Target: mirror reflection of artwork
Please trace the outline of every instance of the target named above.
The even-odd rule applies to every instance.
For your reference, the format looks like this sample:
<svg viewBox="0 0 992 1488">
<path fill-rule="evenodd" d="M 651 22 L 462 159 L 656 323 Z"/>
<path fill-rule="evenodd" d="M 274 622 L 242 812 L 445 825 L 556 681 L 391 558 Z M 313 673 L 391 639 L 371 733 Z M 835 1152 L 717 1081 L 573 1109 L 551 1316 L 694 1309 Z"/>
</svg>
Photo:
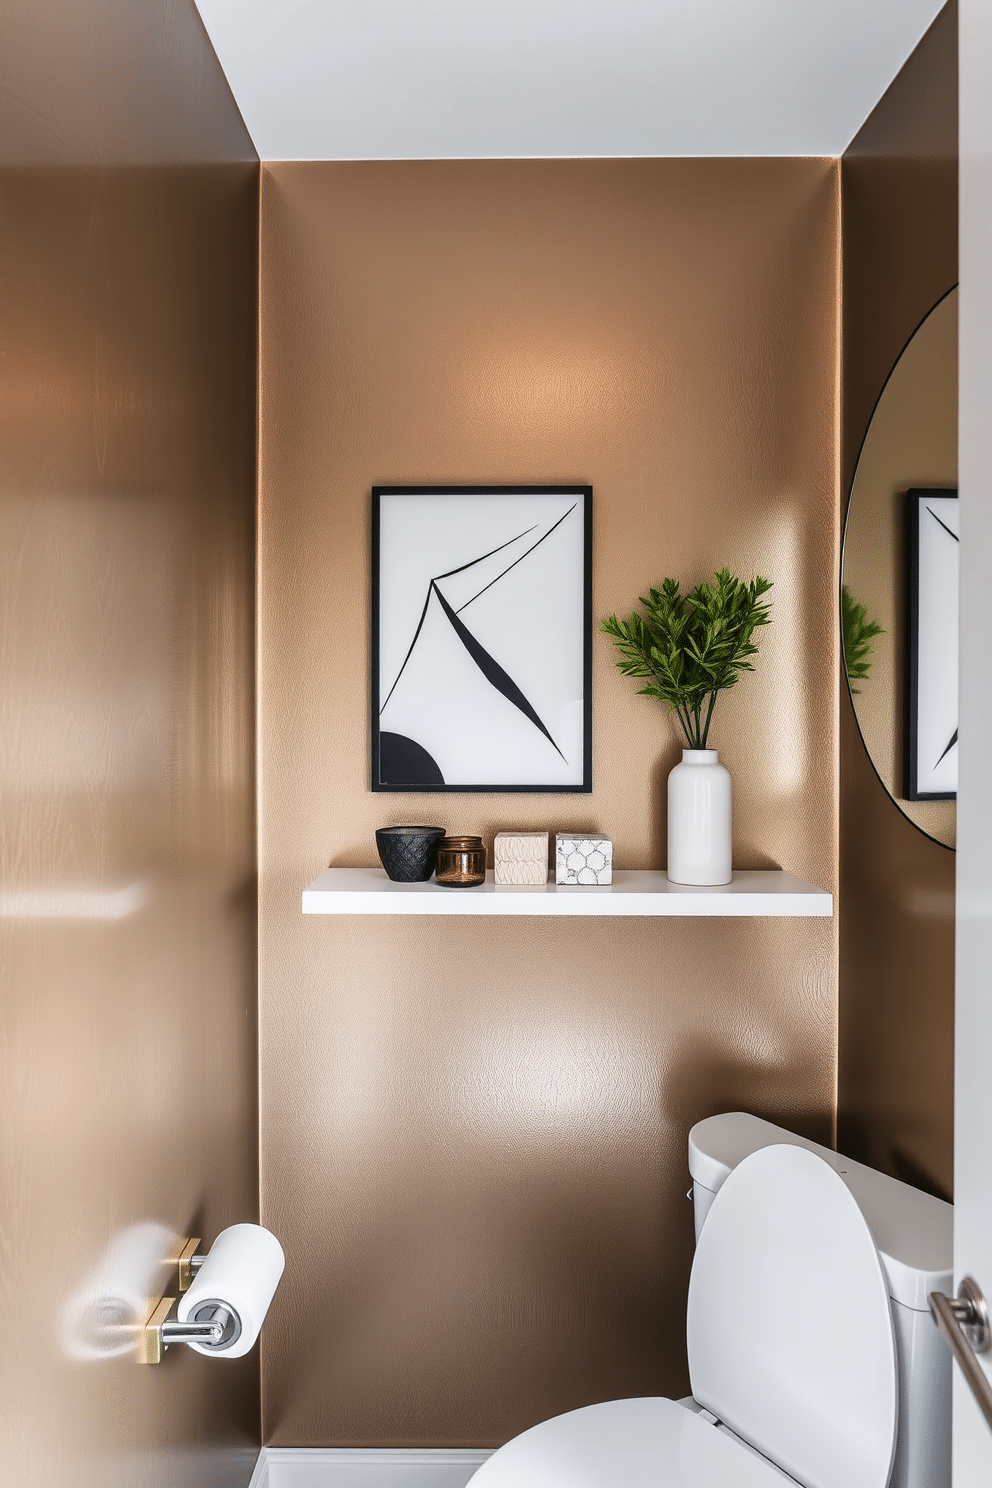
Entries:
<svg viewBox="0 0 992 1488">
<path fill-rule="evenodd" d="M 907 796 L 908 800 L 949 799 L 956 797 L 958 766 L 958 634 L 959 512 L 956 490 L 938 489 L 907 491 L 907 591 L 908 597 Z"/>
<path fill-rule="evenodd" d="M 958 353 L 958 290 L 952 289 L 936 304 L 905 345 L 879 397 L 861 449 L 851 491 L 844 537 L 841 581 L 875 630 L 868 639 L 870 667 L 849 675 L 852 707 L 871 764 L 895 806 L 921 831 L 950 849 L 956 842 L 956 799 L 947 772 L 955 768 L 956 744 L 943 755 L 958 721 L 945 688 L 955 680 L 956 666 L 947 648 L 957 646 L 956 602 L 949 596 L 938 600 L 941 618 L 936 632 L 945 659 L 925 691 L 940 716 L 935 721 L 936 755 L 928 741 L 919 758 L 933 767 L 943 754 L 938 780 L 918 783 L 923 787 L 915 797 L 909 789 L 907 762 L 910 708 L 910 628 L 907 622 L 910 586 L 906 558 L 906 491 L 940 491 L 942 498 L 957 489 Z M 941 539 L 943 561 L 950 562 L 957 545 L 930 516 L 933 540 Z M 934 688 L 943 689 L 939 706 Z"/>
<path fill-rule="evenodd" d="M 579 792 L 591 790 L 591 487 L 402 488 L 377 486 L 373 492 L 372 790 L 382 791 L 524 791 Z"/>
</svg>

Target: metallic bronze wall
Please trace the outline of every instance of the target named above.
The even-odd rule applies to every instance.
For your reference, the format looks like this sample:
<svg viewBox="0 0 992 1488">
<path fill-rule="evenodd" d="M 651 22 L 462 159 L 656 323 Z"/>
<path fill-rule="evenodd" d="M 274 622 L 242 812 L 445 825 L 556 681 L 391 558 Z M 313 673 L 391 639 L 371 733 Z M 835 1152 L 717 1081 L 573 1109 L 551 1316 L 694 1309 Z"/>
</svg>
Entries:
<svg viewBox="0 0 992 1488">
<path fill-rule="evenodd" d="M 4 84 L 0 106 L 0 834 L 0 1255 L 3 1273 L 0 1366 L 0 1481 L 49 1488 L 246 1484 L 259 1443 L 258 1356 L 224 1366 L 176 1349 L 157 1370 L 100 1354 L 108 1339 L 93 1327 L 94 1272 L 117 1243 L 116 1280 L 144 1222 L 206 1237 L 257 1210 L 253 665 L 255 419 L 258 166 L 191 5 L 31 2 L 4 6 Z M 171 164 L 163 163 L 170 111 L 176 120 Z M 106 90 L 116 75 L 125 94 L 109 105 Z M 157 163 L 119 163 L 147 151 Z"/>
<path fill-rule="evenodd" d="M 843 1151 L 948 1196 L 952 1187 L 954 854 L 921 834 L 892 803 L 869 763 L 844 683 L 841 700 L 841 901 L 838 1138 Z M 919 323 L 957 280 L 957 12 L 953 3 L 945 8 L 842 158 L 843 266 L 843 489 L 847 493 L 875 401 L 903 347 Z"/>
<path fill-rule="evenodd" d="M 4 0 L 1 25 L 4 85 L 0 91 L 0 165 L 97 165 L 250 161 L 257 157 L 193 0 Z"/>
<path fill-rule="evenodd" d="M 837 861 L 837 434 L 839 191 L 836 161 L 712 161 L 266 164 L 262 177 L 260 567 L 261 1176 L 263 1217 L 285 1240 L 289 1264 L 263 1349 L 263 1428 L 270 1443 L 495 1443 L 547 1414 L 607 1396 L 685 1390 L 684 1309 L 692 1230 L 684 1144 L 693 1120 L 742 1105 L 829 1140 L 834 1123 L 836 952 L 833 925 L 817 921 L 348 921 L 301 917 L 299 891 L 324 866 L 374 862 L 373 827 L 387 821 L 437 819 L 454 829 L 588 826 L 612 833 L 620 866 L 663 866 L 665 776 L 679 749 L 663 713 L 616 673 L 607 641 L 595 640 L 595 791 L 590 797 L 381 797 L 368 792 L 369 492 L 373 482 L 588 481 L 595 487 L 595 615 L 626 607 L 667 572 L 695 581 L 723 563 L 774 578 L 776 611 L 755 674 L 720 703 L 714 737 L 735 776 L 737 865 L 783 865 L 832 888 Z"/>
</svg>

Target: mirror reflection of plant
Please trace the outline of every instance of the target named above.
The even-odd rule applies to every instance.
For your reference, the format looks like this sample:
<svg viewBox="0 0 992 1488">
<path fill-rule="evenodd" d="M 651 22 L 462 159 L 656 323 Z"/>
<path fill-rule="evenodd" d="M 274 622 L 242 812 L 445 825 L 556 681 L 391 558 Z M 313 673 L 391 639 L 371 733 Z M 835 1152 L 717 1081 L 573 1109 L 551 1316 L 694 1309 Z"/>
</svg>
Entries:
<svg viewBox="0 0 992 1488">
<path fill-rule="evenodd" d="M 620 654 L 617 666 L 625 676 L 648 679 L 639 693 L 659 699 L 676 715 L 689 749 L 705 749 L 717 694 L 734 686 L 741 672 L 754 670 L 749 658 L 758 650 L 752 639 L 756 629 L 770 622 L 770 604 L 761 601 L 773 584 L 760 576 L 748 583 L 735 578 L 725 566 L 715 574 L 715 584 L 703 582 L 683 597 L 677 580 L 665 577 L 659 589 L 650 589 L 647 597 L 639 598 L 647 616 L 634 613 L 624 622 L 614 614 L 603 620 L 600 630 L 611 638 Z"/>
<path fill-rule="evenodd" d="M 842 585 L 842 617 L 845 663 L 852 694 L 859 695 L 861 690 L 853 685 L 855 681 L 868 680 L 872 661 L 872 639 L 886 631 L 879 623 L 868 619 L 867 608 L 854 600 L 847 586 Z"/>
</svg>

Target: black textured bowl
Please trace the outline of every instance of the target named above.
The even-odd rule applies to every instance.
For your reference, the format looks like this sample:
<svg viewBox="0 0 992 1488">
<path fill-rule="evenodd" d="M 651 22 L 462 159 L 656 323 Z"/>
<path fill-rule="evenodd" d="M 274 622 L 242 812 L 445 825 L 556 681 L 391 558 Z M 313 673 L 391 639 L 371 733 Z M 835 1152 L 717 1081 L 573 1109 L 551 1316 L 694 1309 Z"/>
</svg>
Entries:
<svg viewBox="0 0 992 1488">
<path fill-rule="evenodd" d="M 421 882 L 430 879 L 435 870 L 438 845 L 447 833 L 444 827 L 418 826 L 397 826 L 377 829 L 375 834 L 378 853 L 388 877 L 397 882 Z"/>
</svg>

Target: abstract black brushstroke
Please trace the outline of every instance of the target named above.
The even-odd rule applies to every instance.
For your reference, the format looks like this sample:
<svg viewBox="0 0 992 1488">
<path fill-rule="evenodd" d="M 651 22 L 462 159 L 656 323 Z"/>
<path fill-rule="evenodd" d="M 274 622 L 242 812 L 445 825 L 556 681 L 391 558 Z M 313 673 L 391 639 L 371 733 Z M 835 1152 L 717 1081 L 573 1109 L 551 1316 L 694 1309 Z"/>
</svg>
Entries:
<svg viewBox="0 0 992 1488">
<path fill-rule="evenodd" d="M 958 534 L 955 534 L 936 514 L 931 508 L 927 507 L 928 512 L 934 519 L 956 542 L 960 541 Z"/>
<path fill-rule="evenodd" d="M 960 541 L 958 534 L 954 533 L 937 515 L 929 505 L 926 509 L 942 529 L 950 535 L 956 542 Z M 958 741 L 958 729 L 956 728 L 950 740 L 937 761 L 935 767 L 940 764 L 945 757 Z"/>
<path fill-rule="evenodd" d="M 551 535 L 556 529 L 575 509 L 576 503 L 539 539 L 516 560 L 462 605 L 458 609 L 457 613 L 460 614 L 477 599 L 527 557 Z M 441 579 L 449 575 L 440 575 Z M 464 565 L 467 567 L 472 565 Z"/>
<path fill-rule="evenodd" d="M 956 728 L 951 739 L 936 762 L 934 768 L 942 762 L 951 749 L 958 741 L 958 729 Z"/>
<path fill-rule="evenodd" d="M 442 772 L 430 753 L 415 741 L 405 736 L 391 732 L 379 732 L 379 780 L 381 784 L 417 787 L 441 786 L 445 784 Z"/>
<path fill-rule="evenodd" d="M 381 716 L 402 676 L 422 631 L 432 596 L 436 595 L 446 617 L 468 653 L 491 685 L 538 728 L 564 761 L 565 757 L 547 728 L 522 691 L 458 618 L 459 614 L 538 548 L 578 506 L 575 502 L 551 527 L 518 558 L 455 611 L 450 606 L 438 587 L 438 581 L 462 572 L 482 562 L 535 530 L 536 524 L 484 554 L 432 579 L 413 637 L 398 673 L 379 711 Z"/>
<path fill-rule="evenodd" d="M 544 724 L 525 696 L 505 671 L 481 645 L 458 617 L 434 583 L 432 588 L 456 634 L 489 683 L 517 708 L 543 733 L 564 761 L 564 756 Z"/>
<path fill-rule="evenodd" d="M 432 588 L 437 580 L 453 576 L 484 561 L 534 530 L 536 523 L 533 526 L 477 558 L 465 564 L 434 577 L 431 581 L 415 633 L 396 678 L 387 696 L 380 709 L 380 716 L 392 695 L 404 671 L 421 632 L 430 602 Z"/>
</svg>

